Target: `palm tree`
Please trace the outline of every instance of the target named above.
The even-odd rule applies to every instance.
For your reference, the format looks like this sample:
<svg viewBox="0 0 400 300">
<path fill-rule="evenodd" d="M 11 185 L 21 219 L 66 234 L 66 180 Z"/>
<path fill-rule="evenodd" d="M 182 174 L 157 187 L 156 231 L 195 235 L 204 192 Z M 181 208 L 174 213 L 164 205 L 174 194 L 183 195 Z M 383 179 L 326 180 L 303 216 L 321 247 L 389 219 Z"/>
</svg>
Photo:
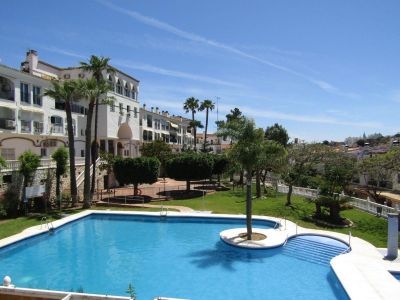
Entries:
<svg viewBox="0 0 400 300">
<path fill-rule="evenodd" d="M 100 57 L 92 55 L 88 63 L 84 62 L 80 62 L 81 68 L 85 71 L 92 73 L 92 77 L 96 79 L 97 83 L 100 83 L 103 79 L 103 72 L 110 74 L 114 73 L 114 69 L 109 65 L 110 58 L 106 57 Z M 92 149 L 92 161 L 93 167 L 91 187 L 91 193 L 94 194 L 95 187 L 96 161 L 98 157 L 98 145 L 97 141 L 98 123 L 98 117 L 99 97 L 97 97 L 95 105 L 95 112 L 94 135 L 94 146 Z"/>
<path fill-rule="evenodd" d="M 195 122 L 195 118 L 194 118 L 196 111 L 199 107 L 199 100 L 193 97 L 189 97 L 191 98 L 187 98 L 185 102 L 183 107 L 186 113 L 187 113 L 190 111 L 192 114 L 192 120 L 193 124 Z M 196 152 L 196 126 L 193 127 L 194 131 L 194 149 Z"/>
<path fill-rule="evenodd" d="M 92 128 L 92 121 L 94 109 L 97 99 L 108 91 L 110 87 L 103 79 L 98 83 L 95 77 L 87 80 L 79 82 L 81 92 L 84 98 L 88 101 L 88 105 L 87 122 L 85 133 L 85 159 L 84 182 L 84 208 L 89 208 L 91 205 L 90 178 L 91 151 L 92 134 L 91 136 Z"/>
<path fill-rule="evenodd" d="M 232 148 L 230 152 L 231 158 L 234 161 L 238 162 L 246 172 L 246 215 L 247 239 L 251 241 L 252 235 L 252 174 L 256 169 L 258 163 L 263 152 L 263 143 L 264 133 L 263 129 L 255 127 L 255 122 L 244 117 L 234 122 L 226 122 L 223 127 L 219 128 L 219 135 L 224 135 L 226 134 L 233 137 L 237 141 Z"/>
<path fill-rule="evenodd" d="M 202 128 L 204 127 L 201 122 L 202 121 L 197 120 L 193 120 L 189 122 L 189 128 L 192 128 L 194 132 L 198 131 L 197 130 L 197 128 Z M 194 151 L 196 151 L 196 142 L 197 138 L 195 133 L 195 135 L 194 142 Z"/>
<path fill-rule="evenodd" d="M 68 146 L 69 152 L 69 159 L 70 181 L 70 186 L 72 202 L 72 206 L 76 205 L 78 198 L 78 193 L 76 181 L 75 158 L 75 151 L 74 130 L 72 120 L 72 103 L 78 100 L 80 96 L 80 91 L 78 87 L 77 81 L 72 80 L 63 82 L 52 81 L 52 88 L 45 91 L 44 95 L 48 96 L 56 100 L 63 100 L 65 105 L 65 109 L 67 121 Z"/>
<path fill-rule="evenodd" d="M 205 132 L 204 139 L 203 150 L 205 153 L 207 141 L 208 120 L 209 115 L 209 111 L 211 111 L 215 108 L 215 104 L 210 100 L 204 100 L 201 104 L 199 108 L 199 111 L 201 111 L 205 110 L 206 111 L 206 115 Z"/>
</svg>

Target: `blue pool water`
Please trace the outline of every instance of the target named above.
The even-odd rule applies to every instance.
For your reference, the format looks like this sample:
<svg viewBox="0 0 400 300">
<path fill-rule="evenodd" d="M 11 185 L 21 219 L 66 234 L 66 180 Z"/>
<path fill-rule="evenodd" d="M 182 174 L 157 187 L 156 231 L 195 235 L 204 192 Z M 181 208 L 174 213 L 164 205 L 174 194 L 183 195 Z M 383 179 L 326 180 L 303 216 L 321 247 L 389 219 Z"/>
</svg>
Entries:
<svg viewBox="0 0 400 300">
<path fill-rule="evenodd" d="M 391 273 L 396 279 L 400 281 L 400 272 L 391 272 Z"/>
<path fill-rule="evenodd" d="M 347 248 L 345 244 L 332 239 L 316 236 L 301 236 L 290 239 L 285 246 L 266 250 L 245 250 L 227 245 L 219 239 L 219 234 L 222 230 L 238 227 L 244 227 L 245 220 L 203 218 L 157 217 L 96 214 L 66 225 L 56 230 L 53 235 L 45 234 L 0 249 L 0 276 L 10 275 L 15 285 L 21 287 L 73 291 L 82 290 L 86 293 L 94 293 L 127 296 L 125 292 L 130 282 L 135 287 L 138 300 L 150 300 L 158 296 L 184 298 L 196 300 L 211 299 L 299 299 L 349 299 L 330 267 L 329 260 Z M 276 224 L 263 221 L 254 221 L 254 226 L 264 228 L 272 227 Z"/>
</svg>

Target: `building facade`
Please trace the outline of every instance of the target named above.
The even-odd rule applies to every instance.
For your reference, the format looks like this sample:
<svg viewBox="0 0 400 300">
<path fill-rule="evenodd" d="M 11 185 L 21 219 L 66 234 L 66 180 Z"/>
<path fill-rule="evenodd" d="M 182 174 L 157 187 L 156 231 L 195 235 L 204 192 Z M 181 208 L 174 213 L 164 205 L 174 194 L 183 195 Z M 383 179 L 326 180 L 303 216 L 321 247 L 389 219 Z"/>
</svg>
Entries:
<svg viewBox="0 0 400 300">
<path fill-rule="evenodd" d="M 140 138 L 143 143 L 150 142 L 156 140 L 161 140 L 170 145 L 175 152 L 183 151 L 187 149 L 191 149 L 194 142 L 194 138 L 193 131 L 190 127 L 190 119 L 184 118 L 180 116 L 171 115 L 166 111 L 160 111 L 158 107 L 147 109 L 144 103 L 140 110 L 140 131 L 141 135 Z"/>
<path fill-rule="evenodd" d="M 40 60 L 37 51 L 29 50 L 19 70 L 0 64 L 0 154 L 7 160 L 15 160 L 25 151 L 29 149 L 47 160 L 59 146 L 68 146 L 65 106 L 64 101 L 44 96 L 44 92 L 52 87 L 52 80 L 63 81 L 67 80 L 88 78 L 92 75 L 78 67 L 61 68 Z M 166 111 L 161 111 L 157 108 L 146 109 L 146 105 L 140 107 L 138 99 L 139 89 L 139 81 L 133 77 L 115 68 L 112 74 L 103 73 L 103 77 L 112 88 L 103 98 L 111 98 L 113 103 L 104 104 L 100 103 L 98 110 L 98 136 L 97 140 L 100 150 L 122 156 L 135 157 L 140 155 L 140 144 L 156 140 L 162 140 L 171 145 L 176 152 L 191 149 L 194 142 L 194 135 L 189 125 L 191 120 L 179 116 L 171 115 Z M 85 99 L 80 99 L 72 105 L 72 114 L 75 139 L 75 152 L 77 157 L 85 157 L 84 145 L 88 103 Z"/>
<path fill-rule="evenodd" d="M 0 64 L 0 153 L 5 159 L 10 160 L 16 159 L 22 152 L 29 149 L 45 158 L 49 158 L 54 150 L 63 145 L 67 146 L 66 116 L 63 101 L 44 96 L 44 91 L 51 88 L 51 80 L 85 79 L 91 75 L 77 67 L 61 68 L 39 60 L 37 52 L 31 49 L 27 54 L 25 61 L 21 63 L 21 71 Z M 101 150 L 111 152 L 117 155 L 135 156 L 139 154 L 140 137 L 139 126 L 139 104 L 138 100 L 139 82 L 140 81 L 116 69 L 114 74 L 103 74 L 112 88 L 104 97 L 112 97 L 115 102 L 111 105 L 99 105 L 98 140 Z M 84 148 L 87 108 L 87 102 L 81 99 L 72 105 L 72 111 L 76 156 L 85 157 Z"/>
</svg>

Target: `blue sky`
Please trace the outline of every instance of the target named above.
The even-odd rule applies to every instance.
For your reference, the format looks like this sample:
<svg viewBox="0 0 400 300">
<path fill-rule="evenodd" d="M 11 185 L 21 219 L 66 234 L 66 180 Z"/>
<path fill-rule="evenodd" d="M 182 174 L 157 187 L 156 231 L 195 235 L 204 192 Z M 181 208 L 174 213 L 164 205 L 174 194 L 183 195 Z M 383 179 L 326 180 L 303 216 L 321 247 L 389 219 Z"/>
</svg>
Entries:
<svg viewBox="0 0 400 300">
<path fill-rule="evenodd" d="M 297 137 L 311 141 L 342 140 L 346 137 L 379 132 L 390 135 L 399 132 L 400 82 L 400 36 L 399 1 L 347 0 L 328 1 L 324 0 L 281 1 L 256 0 L 252 1 L 224 0 L 215 1 L 156 0 L 28 1 L 13 0 L 1 7 L 0 14 L 0 58 L 2 64 L 18 67 L 28 49 L 37 49 L 41 59 L 53 64 L 63 66 L 76 65 L 91 54 L 110 56 L 112 64 L 140 80 L 140 102 L 177 114 L 183 114 L 182 103 L 188 96 L 218 101 L 220 120 L 231 108 L 238 107 L 248 116 L 255 119 L 260 128 L 277 122 L 284 125 L 292 138 Z M 211 125 L 217 119 L 215 110 L 211 116 Z M 204 113 L 199 113 L 198 118 L 204 120 Z"/>
</svg>

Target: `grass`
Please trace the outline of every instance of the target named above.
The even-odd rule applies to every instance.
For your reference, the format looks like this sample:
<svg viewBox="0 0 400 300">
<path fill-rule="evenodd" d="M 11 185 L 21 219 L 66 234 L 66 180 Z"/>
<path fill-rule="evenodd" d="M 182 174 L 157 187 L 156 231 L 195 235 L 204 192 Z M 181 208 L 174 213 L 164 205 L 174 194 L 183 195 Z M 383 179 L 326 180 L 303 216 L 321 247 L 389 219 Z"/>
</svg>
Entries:
<svg viewBox="0 0 400 300">
<path fill-rule="evenodd" d="M 351 220 L 355 225 L 351 228 L 332 229 L 317 225 L 304 219 L 309 216 L 314 212 L 314 204 L 309 202 L 303 197 L 293 195 L 292 200 L 293 205 L 290 208 L 285 206 L 286 195 L 278 193 L 276 197 L 269 197 L 266 199 L 257 199 L 253 200 L 253 214 L 271 216 L 283 218 L 285 217 L 303 227 L 314 229 L 328 230 L 348 234 L 350 230 L 352 235 L 368 241 L 377 247 L 386 247 L 387 229 L 387 222 L 386 220 L 355 209 L 349 209 L 342 211 L 341 215 Z M 230 190 L 208 195 L 204 199 L 200 198 L 181 200 L 177 200 L 157 202 L 153 202 L 150 204 L 162 204 L 186 206 L 198 210 L 210 210 L 214 213 L 245 214 L 245 193 L 240 190 L 232 191 Z M 27 228 L 32 226 L 39 225 L 42 215 L 27 217 L 22 217 L 14 219 L 0 221 L 0 239 L 18 233 Z M 129 211 L 160 211 L 160 208 L 135 208 L 113 207 L 92 207 L 98 210 L 108 210 L 106 209 Z M 61 217 L 57 214 L 47 215 L 48 220 L 55 220 Z M 82 210 L 66 210 L 61 212 L 69 214 L 83 211 Z"/>
<path fill-rule="evenodd" d="M 305 217 L 312 215 L 315 208 L 314 204 L 308 201 L 303 197 L 292 195 L 292 207 L 285 206 L 286 194 L 277 194 L 276 197 L 269 197 L 265 199 L 253 199 L 253 214 L 271 216 L 284 218 L 285 217 L 303 227 L 314 229 L 328 230 L 348 234 L 350 230 L 353 236 L 358 237 L 368 241 L 377 247 L 386 247 L 387 231 L 387 222 L 386 220 L 355 209 L 348 209 L 341 212 L 341 215 L 351 220 L 355 224 L 350 228 L 329 228 L 317 225 L 312 222 L 305 220 Z M 170 205 L 177 205 L 186 206 L 198 210 L 210 210 L 214 213 L 245 214 L 245 193 L 240 190 L 233 191 L 218 192 L 211 195 L 207 195 L 204 199 L 200 198 L 184 200 L 174 200 L 162 203 Z"/>
<path fill-rule="evenodd" d="M 60 212 L 50 214 L 37 214 L 30 216 L 25 217 L 21 217 L 13 219 L 0 220 L 0 239 L 19 233 L 25 229 L 33 226 L 40 225 L 42 217 L 46 217 L 48 221 L 54 221 L 61 218 Z M 158 208 L 143 208 L 137 207 L 133 208 L 113 207 L 93 207 L 93 209 L 100 210 L 106 210 L 110 209 L 114 210 L 133 211 L 159 212 L 161 210 Z M 82 209 L 78 209 L 70 210 L 72 209 L 61 210 L 62 214 L 72 214 L 77 213 L 83 211 Z M 169 211 L 179 211 L 177 210 L 169 209 Z"/>
</svg>

